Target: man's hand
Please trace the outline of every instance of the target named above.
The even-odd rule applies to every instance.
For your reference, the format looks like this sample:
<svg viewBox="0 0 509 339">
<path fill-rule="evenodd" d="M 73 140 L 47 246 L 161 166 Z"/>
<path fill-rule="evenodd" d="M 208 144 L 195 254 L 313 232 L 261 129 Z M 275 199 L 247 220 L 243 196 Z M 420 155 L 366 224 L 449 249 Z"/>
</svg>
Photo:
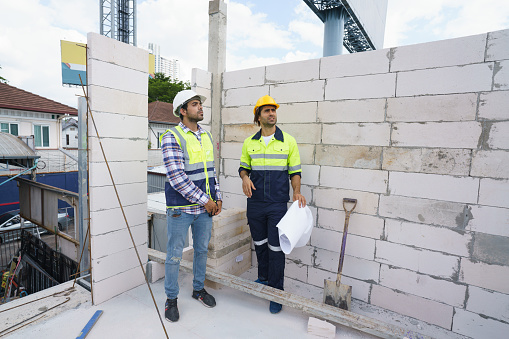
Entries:
<svg viewBox="0 0 509 339">
<path fill-rule="evenodd" d="M 213 199 L 209 199 L 209 201 L 204 206 L 207 212 L 211 215 L 216 215 L 218 210 L 218 205 Z"/>
<path fill-rule="evenodd" d="M 294 192 L 293 195 L 293 201 L 299 200 L 299 208 L 302 208 L 306 206 L 306 200 L 304 196 L 299 192 Z"/>
<path fill-rule="evenodd" d="M 215 215 L 217 215 L 221 213 L 222 209 L 222 202 L 223 201 L 220 200 L 216 201 L 216 203 L 218 208 L 217 211 Z"/>
<path fill-rule="evenodd" d="M 252 195 L 252 190 L 256 190 L 255 186 L 254 185 L 247 174 L 242 177 L 242 188 L 245 195 L 250 198 Z"/>
</svg>

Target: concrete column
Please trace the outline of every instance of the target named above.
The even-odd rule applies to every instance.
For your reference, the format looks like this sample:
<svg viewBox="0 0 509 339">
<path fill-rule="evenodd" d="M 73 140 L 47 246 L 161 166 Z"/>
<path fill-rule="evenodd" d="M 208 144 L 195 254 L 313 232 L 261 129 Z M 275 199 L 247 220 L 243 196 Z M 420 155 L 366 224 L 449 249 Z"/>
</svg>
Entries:
<svg viewBox="0 0 509 339">
<path fill-rule="evenodd" d="M 215 158 L 216 170 L 219 176 L 220 166 L 220 153 L 221 113 L 222 75 L 226 67 L 226 39 L 227 17 L 227 4 L 222 0 L 213 0 L 209 2 L 209 33 L 208 56 L 208 71 L 212 73 L 211 94 L 210 103 L 211 101 L 211 131 L 216 147 Z"/>
</svg>

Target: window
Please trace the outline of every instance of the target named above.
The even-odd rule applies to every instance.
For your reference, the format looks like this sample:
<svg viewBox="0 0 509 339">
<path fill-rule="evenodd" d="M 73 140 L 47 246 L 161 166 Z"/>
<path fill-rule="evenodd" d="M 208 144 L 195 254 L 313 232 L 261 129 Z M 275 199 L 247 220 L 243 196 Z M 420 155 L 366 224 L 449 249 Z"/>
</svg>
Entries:
<svg viewBox="0 0 509 339">
<path fill-rule="evenodd" d="M 160 137 L 163 133 L 159 132 L 157 134 L 157 148 L 159 149 L 161 148 L 161 144 Z"/>
<path fill-rule="evenodd" d="M 9 133 L 13 135 L 18 136 L 18 124 L 16 123 L 1 123 L 1 132 Z"/>
<path fill-rule="evenodd" d="M 34 131 L 35 147 L 49 147 L 49 126 L 35 125 L 34 126 Z"/>
</svg>

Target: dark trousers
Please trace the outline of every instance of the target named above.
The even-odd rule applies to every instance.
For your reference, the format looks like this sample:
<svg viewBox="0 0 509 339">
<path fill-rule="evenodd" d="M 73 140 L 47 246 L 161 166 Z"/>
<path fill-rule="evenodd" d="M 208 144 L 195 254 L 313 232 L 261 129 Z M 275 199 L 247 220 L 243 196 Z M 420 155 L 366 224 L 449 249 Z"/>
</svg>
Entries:
<svg viewBox="0 0 509 339">
<path fill-rule="evenodd" d="M 267 280 L 269 286 L 282 290 L 284 289 L 284 278 L 285 256 L 280 247 L 278 230 L 276 226 L 287 211 L 287 203 L 258 202 L 248 199 L 247 206 L 247 214 L 248 222 L 253 240 L 255 244 L 255 249 L 258 265 L 258 278 L 261 280 Z"/>
</svg>

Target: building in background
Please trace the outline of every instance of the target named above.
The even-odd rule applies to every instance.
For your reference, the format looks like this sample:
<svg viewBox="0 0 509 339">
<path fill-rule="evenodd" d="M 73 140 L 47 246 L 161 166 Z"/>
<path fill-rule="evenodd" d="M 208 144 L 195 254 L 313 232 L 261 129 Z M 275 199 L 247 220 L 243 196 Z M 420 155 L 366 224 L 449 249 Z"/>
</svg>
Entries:
<svg viewBox="0 0 509 339">
<path fill-rule="evenodd" d="M 78 148 L 78 122 L 75 118 L 70 118 L 65 120 L 62 124 L 62 139 L 61 143 L 63 148 Z"/>
<path fill-rule="evenodd" d="M 169 59 L 165 58 L 160 55 L 160 46 L 153 43 L 149 43 L 148 48 L 149 52 L 155 56 L 155 73 L 162 73 L 166 76 L 170 77 L 173 80 L 180 80 L 180 64 L 178 60 L 174 59 Z"/>
</svg>

